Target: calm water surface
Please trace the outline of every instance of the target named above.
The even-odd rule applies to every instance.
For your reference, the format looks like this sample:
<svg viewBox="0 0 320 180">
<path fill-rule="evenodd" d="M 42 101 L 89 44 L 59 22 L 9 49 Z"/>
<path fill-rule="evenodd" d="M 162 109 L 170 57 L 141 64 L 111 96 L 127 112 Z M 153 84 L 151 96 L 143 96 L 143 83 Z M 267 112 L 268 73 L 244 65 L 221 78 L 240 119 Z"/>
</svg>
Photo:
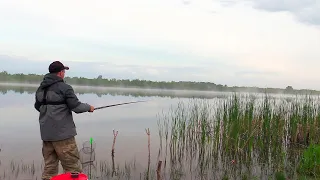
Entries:
<svg viewBox="0 0 320 180">
<path fill-rule="evenodd" d="M 74 114 L 74 119 L 77 129 L 78 134 L 76 138 L 78 145 L 79 151 L 85 141 L 87 141 L 92 137 L 96 144 L 96 162 L 105 160 L 110 163 L 113 138 L 113 129 L 120 131 L 116 139 L 115 152 L 115 158 L 116 164 L 121 164 L 135 160 L 138 168 L 144 170 L 147 165 L 148 157 L 148 137 L 144 129 L 149 128 L 151 133 L 151 159 L 152 163 L 157 162 L 157 158 L 159 145 L 159 138 L 157 122 L 163 113 L 168 113 L 172 107 L 176 107 L 179 102 L 187 102 L 194 98 L 206 98 L 213 101 L 230 95 L 230 93 L 212 92 L 184 91 L 166 91 L 145 89 L 111 88 L 90 88 L 76 87 L 75 90 L 80 101 L 88 103 L 96 107 L 111 104 L 141 100 L 148 100 L 148 102 L 119 106 L 95 111 L 94 113 Z M 4 177 L 4 173 L 9 175 L 13 168 L 11 162 L 29 165 L 34 163 L 36 166 L 36 176 L 30 176 L 24 175 L 16 179 L 32 179 L 39 178 L 42 170 L 41 165 L 42 161 L 40 131 L 39 132 L 38 113 L 34 108 L 34 93 L 37 86 L 21 86 L 17 85 L 11 86 L 0 84 L 0 162 L 0 179 Z M 9 177 L 6 175 L 6 179 L 15 179 L 14 177 Z M 275 97 L 282 97 L 285 95 L 276 95 Z"/>
<path fill-rule="evenodd" d="M 74 114 L 74 119 L 77 129 L 78 134 L 76 139 L 80 150 L 83 143 L 92 137 L 96 144 L 96 161 L 105 160 L 110 161 L 113 138 L 113 129 L 120 131 L 116 141 L 115 150 L 115 155 L 116 163 L 122 164 L 127 161 L 135 160 L 138 166 L 145 167 L 147 163 L 148 153 L 148 138 L 144 129 L 149 127 L 151 134 L 151 157 L 152 161 L 156 161 L 159 144 L 159 139 L 157 121 L 160 114 L 167 112 L 179 102 L 184 101 L 189 101 L 189 98 L 182 96 L 191 96 L 185 91 L 169 91 L 161 94 L 159 91 L 149 90 L 129 89 L 119 89 L 113 88 L 105 93 L 101 93 L 101 89 L 96 90 L 98 94 L 82 89 L 76 92 L 80 101 L 88 103 L 96 107 L 111 104 L 141 100 L 149 100 L 148 102 L 119 106 L 95 111 L 94 113 Z M 38 113 L 34 108 L 34 95 L 35 87 L 21 87 L 23 86 L 7 87 L 1 86 L 0 99 L 0 149 L 1 147 L 0 158 L 1 162 L 0 169 L 0 178 L 2 172 L 10 170 L 12 161 L 27 164 L 31 164 L 35 163 L 40 172 L 42 160 L 40 133 L 38 119 Z M 209 93 L 209 95 L 215 97 L 223 95 L 223 93 Z M 182 97 L 175 97 L 181 95 Z"/>
</svg>

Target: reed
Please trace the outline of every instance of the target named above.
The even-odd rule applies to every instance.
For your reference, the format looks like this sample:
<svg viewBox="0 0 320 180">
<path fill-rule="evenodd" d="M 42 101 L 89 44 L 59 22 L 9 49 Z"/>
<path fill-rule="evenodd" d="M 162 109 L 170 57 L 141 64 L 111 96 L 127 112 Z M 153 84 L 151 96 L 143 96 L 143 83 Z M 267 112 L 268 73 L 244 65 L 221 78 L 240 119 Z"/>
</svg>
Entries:
<svg viewBox="0 0 320 180">
<path fill-rule="evenodd" d="M 166 158 L 170 159 L 170 169 L 180 169 L 185 175 L 204 179 L 214 176 L 218 178 L 228 177 L 231 178 L 240 177 L 244 174 L 250 178 L 257 177 L 280 176 L 278 172 L 283 172 L 286 177 L 294 177 L 297 173 L 295 167 L 297 167 L 303 150 L 311 144 L 319 144 L 319 135 L 320 105 L 319 98 L 311 96 L 299 96 L 288 98 L 278 98 L 265 94 L 263 96 L 243 95 L 235 94 L 225 99 L 205 100 L 192 99 L 188 104 L 181 103 L 169 112 L 169 116 L 164 116 L 157 122 L 163 131 L 158 134 L 164 134 L 164 131 L 169 131 L 169 141 L 165 141 L 169 147 L 170 153 Z M 182 164 L 188 165 L 188 169 L 181 166 Z M 258 167 L 261 172 L 257 174 L 253 169 L 258 171 Z M 169 127 L 164 125 L 170 121 Z M 162 120 L 162 124 L 158 123 Z"/>
<path fill-rule="evenodd" d="M 116 138 L 118 134 L 118 131 L 113 130 L 114 139 L 113 140 L 112 150 L 111 154 L 112 158 L 112 177 L 116 176 L 117 174 L 115 167 L 115 163 L 114 159 L 115 155 L 114 156 L 115 152 L 115 148 Z"/>
<path fill-rule="evenodd" d="M 22 161 L 15 161 L 11 160 L 11 161 L 8 168 L 3 170 L 0 174 L 0 180 L 5 179 L 3 180 L 12 179 L 20 179 L 22 178 L 21 175 L 27 175 L 31 177 L 37 178 L 36 176 L 36 172 L 40 170 L 40 167 L 36 166 L 35 162 L 30 163 L 26 163 Z"/>
<path fill-rule="evenodd" d="M 151 157 L 150 148 L 150 132 L 149 128 L 144 130 L 146 131 L 146 133 L 148 137 L 148 163 L 146 175 L 146 180 L 149 180 L 150 178 L 150 169 L 151 159 L 150 155 Z"/>
</svg>

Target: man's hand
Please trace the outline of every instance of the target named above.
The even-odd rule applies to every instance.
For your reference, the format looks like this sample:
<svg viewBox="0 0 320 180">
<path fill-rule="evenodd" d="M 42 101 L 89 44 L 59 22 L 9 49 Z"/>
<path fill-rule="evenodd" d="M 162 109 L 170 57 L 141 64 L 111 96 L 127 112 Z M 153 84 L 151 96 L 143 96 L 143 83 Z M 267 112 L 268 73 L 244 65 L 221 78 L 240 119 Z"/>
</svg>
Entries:
<svg viewBox="0 0 320 180">
<path fill-rule="evenodd" d="M 90 106 L 90 108 L 89 112 L 93 112 L 94 111 L 94 107 L 92 106 Z"/>
</svg>

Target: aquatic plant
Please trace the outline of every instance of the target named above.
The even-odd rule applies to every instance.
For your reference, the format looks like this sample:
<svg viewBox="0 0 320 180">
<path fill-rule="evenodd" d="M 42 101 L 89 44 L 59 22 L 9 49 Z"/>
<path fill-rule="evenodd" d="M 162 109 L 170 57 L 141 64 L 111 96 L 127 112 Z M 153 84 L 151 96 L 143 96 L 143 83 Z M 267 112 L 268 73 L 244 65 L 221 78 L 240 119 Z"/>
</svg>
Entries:
<svg viewBox="0 0 320 180">
<path fill-rule="evenodd" d="M 303 152 L 300 164 L 299 165 L 298 170 L 299 174 L 312 176 L 316 177 L 320 177 L 320 145 L 311 145 L 305 150 Z"/>
<path fill-rule="evenodd" d="M 158 120 L 162 131 L 169 131 L 169 140 L 168 144 L 170 151 L 169 157 L 170 161 L 170 171 L 178 169 L 187 176 L 205 178 L 214 176 L 218 178 L 222 178 L 226 177 L 232 178 L 239 177 L 244 174 L 249 174 L 250 178 L 257 176 L 264 177 L 280 177 L 279 171 L 283 173 L 286 177 L 292 177 L 296 175 L 294 168 L 298 166 L 298 164 L 302 150 L 310 144 L 319 143 L 319 133 L 320 107 L 319 98 L 311 96 L 286 98 L 278 98 L 265 94 L 262 96 L 241 96 L 235 94 L 225 99 L 215 99 L 212 104 L 209 100 L 202 100 L 194 99 L 188 104 L 181 103 L 175 108 L 171 109 L 169 116 L 164 116 Z M 170 121 L 170 126 L 165 130 L 162 128 Z M 188 169 L 184 167 L 188 164 Z"/>
</svg>

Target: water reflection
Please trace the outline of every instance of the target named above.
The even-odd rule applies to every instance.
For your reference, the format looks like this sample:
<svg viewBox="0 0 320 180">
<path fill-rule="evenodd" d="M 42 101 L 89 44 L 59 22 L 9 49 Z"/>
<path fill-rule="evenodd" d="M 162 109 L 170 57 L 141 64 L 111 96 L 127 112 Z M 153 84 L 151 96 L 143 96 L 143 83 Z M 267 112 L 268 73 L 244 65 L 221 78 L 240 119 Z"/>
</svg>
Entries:
<svg viewBox="0 0 320 180">
<path fill-rule="evenodd" d="M 228 92 L 206 91 L 182 90 L 172 90 L 150 89 L 132 88 L 110 87 L 101 87 L 79 86 L 73 86 L 75 92 L 79 95 L 89 94 L 93 94 L 97 96 L 97 97 L 101 97 L 106 95 L 113 96 L 128 96 L 137 98 L 146 97 L 161 97 L 174 99 L 177 98 L 193 98 L 206 99 L 221 98 L 225 98 L 229 97 L 235 92 Z M 0 83 L 0 93 L 5 95 L 11 92 L 22 94 L 34 94 L 38 86 L 34 84 L 22 84 L 4 83 Z M 298 95 L 302 98 L 305 98 L 305 94 L 275 94 L 271 93 L 267 94 L 275 98 L 286 98 L 289 100 L 294 99 Z M 259 96 L 263 99 L 264 93 L 255 93 L 237 92 L 238 95 L 243 96 Z M 312 97 L 319 97 L 319 95 L 312 95 Z"/>
<path fill-rule="evenodd" d="M 166 90 L 150 89 L 128 88 L 115 88 L 95 87 L 73 86 L 76 93 L 81 95 L 86 94 L 94 94 L 99 97 L 102 97 L 103 95 L 120 96 L 144 97 L 161 97 L 178 98 L 176 97 L 185 98 L 224 98 L 231 93 L 221 92 L 199 91 L 177 90 Z M 12 92 L 23 94 L 32 94 L 36 91 L 37 87 L 36 85 L 16 85 L 0 84 L 0 93 L 5 94 Z"/>
</svg>

